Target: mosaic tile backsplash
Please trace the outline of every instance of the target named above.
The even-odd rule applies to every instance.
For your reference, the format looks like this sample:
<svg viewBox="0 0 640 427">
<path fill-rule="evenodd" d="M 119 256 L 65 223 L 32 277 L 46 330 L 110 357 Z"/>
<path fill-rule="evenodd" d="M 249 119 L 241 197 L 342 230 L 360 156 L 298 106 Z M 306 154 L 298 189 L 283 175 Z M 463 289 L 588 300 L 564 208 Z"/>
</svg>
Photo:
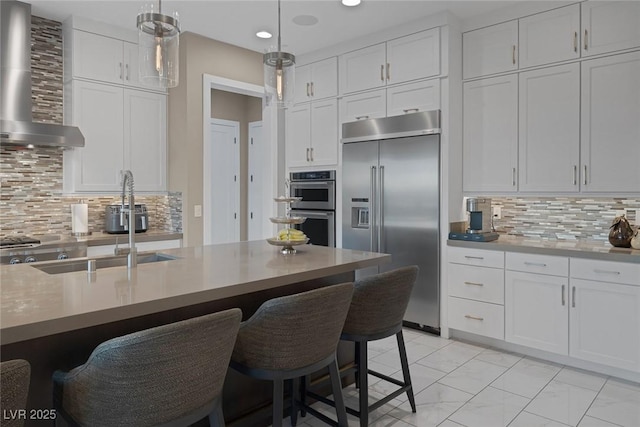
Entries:
<svg viewBox="0 0 640 427">
<path fill-rule="evenodd" d="M 608 242 L 609 229 L 615 217 L 625 212 L 631 224 L 635 226 L 640 225 L 640 199 L 623 198 L 539 197 L 511 197 L 507 198 L 491 197 L 493 206 L 502 206 L 502 219 L 494 219 L 494 226 L 499 233 L 552 240 L 571 240 L 584 239 Z"/>
<path fill-rule="evenodd" d="M 82 199 L 89 205 L 89 231 L 100 231 L 104 229 L 104 214 L 107 205 L 122 203 L 118 195 L 109 196 L 101 195 L 68 196 L 62 194 L 62 150 L 54 147 L 37 147 L 31 150 L 3 145 L 0 149 L 0 237 L 19 234 L 30 235 L 55 234 L 71 234 L 71 214 L 70 205 Z M 33 115 L 33 121 L 63 124 L 62 38 L 61 23 L 32 16 L 32 50 L 31 54 Z M 170 193 L 166 195 L 136 195 L 136 203 L 145 203 L 148 211 L 150 230 L 182 232 L 182 193 Z"/>
</svg>

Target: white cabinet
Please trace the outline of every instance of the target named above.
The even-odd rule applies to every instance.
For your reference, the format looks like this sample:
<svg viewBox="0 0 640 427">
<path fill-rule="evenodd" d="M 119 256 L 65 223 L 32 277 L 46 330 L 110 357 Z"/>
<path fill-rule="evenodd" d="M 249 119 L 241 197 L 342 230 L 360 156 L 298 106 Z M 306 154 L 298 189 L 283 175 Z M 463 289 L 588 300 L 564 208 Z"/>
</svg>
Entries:
<svg viewBox="0 0 640 427">
<path fill-rule="evenodd" d="M 337 164 L 338 158 L 338 117 L 337 100 L 333 99 L 323 100 L 297 105 L 287 110 L 286 117 L 286 154 L 288 167 L 331 165 Z"/>
<path fill-rule="evenodd" d="M 582 62 L 581 154 L 582 192 L 638 192 L 640 185 L 640 80 L 640 52 L 623 54 L 590 60 Z"/>
<path fill-rule="evenodd" d="M 640 2 L 634 1 L 589 1 L 581 3 L 582 11 L 582 57 L 632 48 L 640 46 Z"/>
<path fill-rule="evenodd" d="M 500 24 L 463 33 L 463 78 L 467 79 L 502 72 L 517 70 L 518 66 L 517 50 L 518 44 L 518 21 L 514 20 Z"/>
<path fill-rule="evenodd" d="M 579 178 L 580 112 L 580 65 L 575 63 L 520 73 L 519 78 L 519 191 L 556 191 L 577 192 L 579 188 L 578 182 Z"/>
<path fill-rule="evenodd" d="M 138 74 L 138 50 L 136 44 L 114 38 L 79 30 L 73 30 L 70 50 L 73 51 L 71 63 L 72 71 L 70 77 L 75 78 L 81 78 L 136 87 L 140 86 Z"/>
<path fill-rule="evenodd" d="M 505 288 L 505 341 L 560 354 L 568 355 L 568 332 L 568 274 L 569 258 L 515 253 L 507 252 L 506 257 Z"/>
<path fill-rule="evenodd" d="M 448 247 L 449 260 L 448 269 L 448 323 L 450 328 L 503 340 L 504 338 L 504 253 L 497 251 L 477 250 L 464 248 Z"/>
<path fill-rule="evenodd" d="M 377 118 L 440 109 L 440 79 L 433 79 L 394 86 L 383 89 L 344 96 L 340 101 L 340 122 L 342 123 L 372 118 Z"/>
<path fill-rule="evenodd" d="M 518 76 L 513 74 L 463 83 L 463 186 L 465 191 L 501 191 L 512 192 L 517 190 L 518 122 Z"/>
<path fill-rule="evenodd" d="M 519 20 L 519 64 L 520 68 L 535 66 L 566 60 L 577 59 L 580 55 L 580 4 L 572 5 L 533 15 Z"/>
<path fill-rule="evenodd" d="M 297 103 L 337 96 L 338 86 L 338 80 L 337 57 L 332 57 L 314 63 L 302 66 L 296 68 L 295 91 L 295 102 Z"/>
<path fill-rule="evenodd" d="M 439 28 L 434 28 L 347 53 L 339 56 L 339 66 L 340 70 L 339 79 L 340 94 L 346 94 L 369 89 L 373 89 L 396 83 L 401 83 L 440 75 L 440 35 Z"/>
<path fill-rule="evenodd" d="M 577 259 L 571 258 L 570 335 L 570 356 L 594 362 L 640 372 L 640 265 L 623 263 Z"/>
<path fill-rule="evenodd" d="M 72 114 L 65 118 L 79 128 L 85 137 L 85 147 L 64 151 L 64 190 L 70 192 L 115 192 L 120 191 L 121 170 L 131 169 L 134 175 L 137 191 L 165 191 L 166 184 L 166 95 L 80 80 L 75 80 L 71 83 L 72 91 Z"/>
</svg>

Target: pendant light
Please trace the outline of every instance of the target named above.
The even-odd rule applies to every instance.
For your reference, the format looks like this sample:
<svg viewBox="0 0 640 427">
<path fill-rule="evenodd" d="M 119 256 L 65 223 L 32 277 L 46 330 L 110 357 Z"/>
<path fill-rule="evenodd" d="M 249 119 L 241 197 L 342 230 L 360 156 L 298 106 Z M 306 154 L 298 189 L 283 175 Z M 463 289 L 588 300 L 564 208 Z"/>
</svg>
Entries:
<svg viewBox="0 0 640 427">
<path fill-rule="evenodd" d="M 263 58 L 264 66 L 265 102 L 267 106 L 274 104 L 280 107 L 288 106 L 293 102 L 295 77 L 295 57 L 292 53 L 283 52 L 281 46 L 280 2 L 280 0 L 278 0 L 278 30 L 277 51 L 265 53 Z"/>
<path fill-rule="evenodd" d="M 162 14 L 161 5 L 161 0 L 159 0 L 157 12 L 152 4 L 147 6 L 137 15 L 139 64 L 139 80 L 145 85 L 158 88 L 164 88 L 177 87 L 179 80 L 179 35 L 180 31 L 177 11 L 171 16 Z"/>
</svg>

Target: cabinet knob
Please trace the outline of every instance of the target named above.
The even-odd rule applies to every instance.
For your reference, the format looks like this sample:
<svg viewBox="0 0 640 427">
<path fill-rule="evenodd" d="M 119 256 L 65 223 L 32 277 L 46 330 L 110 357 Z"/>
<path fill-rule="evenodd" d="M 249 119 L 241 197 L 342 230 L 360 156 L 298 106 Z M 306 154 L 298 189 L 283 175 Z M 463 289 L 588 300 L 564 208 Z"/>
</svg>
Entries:
<svg viewBox="0 0 640 427">
<path fill-rule="evenodd" d="M 512 48 L 512 62 L 514 66 L 516 63 L 516 45 L 513 45 Z"/>
<path fill-rule="evenodd" d="M 584 49 L 585 51 L 588 50 L 588 31 L 586 28 L 584 31 Z"/>
<path fill-rule="evenodd" d="M 390 63 L 385 64 L 387 65 L 387 71 L 386 73 L 387 81 L 390 81 Z"/>
<path fill-rule="evenodd" d="M 385 64 L 381 65 L 380 70 L 380 77 L 381 81 L 384 81 L 384 65 Z"/>
<path fill-rule="evenodd" d="M 574 52 L 576 52 L 577 54 L 578 44 L 577 38 L 578 36 L 577 30 L 575 33 L 574 31 L 574 38 L 573 42 Z"/>
</svg>

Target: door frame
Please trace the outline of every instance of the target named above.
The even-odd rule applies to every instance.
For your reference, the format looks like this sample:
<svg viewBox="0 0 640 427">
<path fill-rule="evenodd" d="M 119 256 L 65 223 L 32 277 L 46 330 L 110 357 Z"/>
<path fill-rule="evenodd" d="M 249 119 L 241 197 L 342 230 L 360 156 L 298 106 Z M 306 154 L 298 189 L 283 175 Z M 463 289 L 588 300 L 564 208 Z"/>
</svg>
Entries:
<svg viewBox="0 0 640 427">
<path fill-rule="evenodd" d="M 269 176 L 270 180 L 266 180 L 263 189 L 263 212 L 265 216 L 275 216 L 273 197 L 284 184 L 284 179 L 279 178 L 285 176 L 284 157 L 280 154 L 284 152 L 284 138 L 280 136 L 278 119 L 280 115 L 276 106 L 265 107 L 263 102 L 262 118 L 263 126 L 263 137 L 266 142 L 265 146 L 269 151 L 266 156 L 268 160 L 265 165 L 265 176 Z M 264 99 L 264 88 L 257 85 L 207 74 L 203 74 L 202 92 L 203 96 L 203 147 L 211 146 L 209 127 L 210 127 L 212 89 L 220 90 Z M 203 155 L 203 207 L 211 206 L 210 193 L 211 171 L 207 169 L 206 160 L 208 156 Z M 211 215 L 205 212 L 203 216 L 203 244 L 211 244 L 207 236 L 211 236 Z"/>
</svg>

